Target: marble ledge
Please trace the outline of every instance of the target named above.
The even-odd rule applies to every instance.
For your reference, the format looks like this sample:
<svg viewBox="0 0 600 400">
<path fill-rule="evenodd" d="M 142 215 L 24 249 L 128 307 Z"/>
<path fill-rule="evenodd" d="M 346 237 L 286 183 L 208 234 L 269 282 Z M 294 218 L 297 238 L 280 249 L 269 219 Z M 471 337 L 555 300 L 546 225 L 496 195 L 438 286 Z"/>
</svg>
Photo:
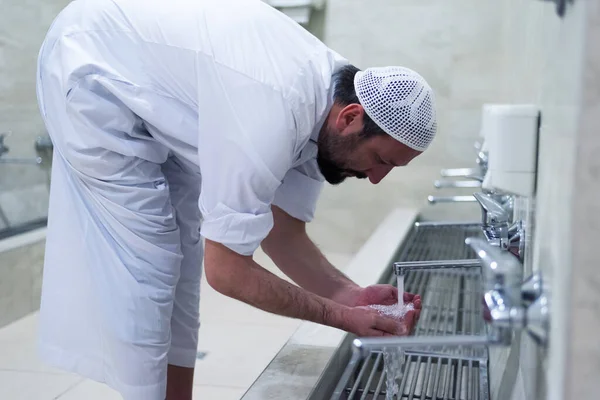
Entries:
<svg viewBox="0 0 600 400">
<path fill-rule="evenodd" d="M 281 350 L 243 396 L 241 400 L 304 400 L 318 398 L 326 398 L 327 393 L 316 393 L 316 386 L 323 383 L 331 389 L 336 377 L 323 374 L 335 370 L 341 372 L 347 358 L 338 350 L 351 336 L 341 330 L 309 322 L 303 322 Z M 359 285 L 364 286 L 382 282 L 387 275 L 387 270 L 393 261 L 398 249 L 418 217 L 418 210 L 410 208 L 397 208 L 390 213 L 369 238 L 352 260 L 344 272 Z"/>
</svg>

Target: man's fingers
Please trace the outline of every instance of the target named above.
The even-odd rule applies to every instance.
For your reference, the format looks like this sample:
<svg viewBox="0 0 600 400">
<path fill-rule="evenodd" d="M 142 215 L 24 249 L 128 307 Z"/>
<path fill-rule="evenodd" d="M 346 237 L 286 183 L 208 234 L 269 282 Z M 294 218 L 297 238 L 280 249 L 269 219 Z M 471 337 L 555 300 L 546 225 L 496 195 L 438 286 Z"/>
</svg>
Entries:
<svg viewBox="0 0 600 400">
<path fill-rule="evenodd" d="M 403 299 L 405 303 L 412 303 L 416 306 L 414 307 L 417 308 L 417 302 L 419 305 L 420 308 L 421 300 L 421 296 L 417 294 L 414 294 L 405 292 L 403 296 Z"/>
<path fill-rule="evenodd" d="M 421 302 L 420 298 L 416 300 L 413 303 L 415 310 L 419 310 L 420 312 L 421 306 Z"/>
<path fill-rule="evenodd" d="M 404 318 L 404 320 L 408 327 L 412 328 L 414 325 L 416 321 L 416 311 L 414 310 L 412 310 L 407 312 Z"/>
<path fill-rule="evenodd" d="M 396 335 L 404 335 L 408 333 L 408 331 L 404 323 L 388 317 L 378 316 L 375 321 L 375 329 L 381 330 L 381 331 Z"/>
<path fill-rule="evenodd" d="M 397 303 L 397 299 L 390 299 L 383 301 L 379 304 L 387 306 L 396 305 Z"/>
</svg>

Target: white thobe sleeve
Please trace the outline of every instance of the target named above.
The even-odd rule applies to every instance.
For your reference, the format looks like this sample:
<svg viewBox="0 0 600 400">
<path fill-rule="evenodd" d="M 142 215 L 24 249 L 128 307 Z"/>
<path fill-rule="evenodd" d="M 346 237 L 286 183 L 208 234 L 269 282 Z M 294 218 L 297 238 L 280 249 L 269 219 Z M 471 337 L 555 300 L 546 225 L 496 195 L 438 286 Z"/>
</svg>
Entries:
<svg viewBox="0 0 600 400">
<path fill-rule="evenodd" d="M 270 207 L 274 199 L 277 190 L 291 166 L 296 140 L 294 117 L 282 94 L 275 89 L 233 70 L 209 61 L 204 62 L 198 80 L 198 119 L 199 123 L 198 156 L 202 179 L 199 207 L 202 214 L 201 236 L 219 243 L 242 255 L 251 255 L 273 227 L 273 219 Z"/>
<path fill-rule="evenodd" d="M 314 158 L 288 171 L 283 180 L 282 184 L 277 190 L 273 204 L 279 207 L 293 217 L 305 222 L 310 222 L 314 217 L 317 202 L 322 189 L 324 185 L 324 179 L 320 173 L 316 159 Z"/>
</svg>

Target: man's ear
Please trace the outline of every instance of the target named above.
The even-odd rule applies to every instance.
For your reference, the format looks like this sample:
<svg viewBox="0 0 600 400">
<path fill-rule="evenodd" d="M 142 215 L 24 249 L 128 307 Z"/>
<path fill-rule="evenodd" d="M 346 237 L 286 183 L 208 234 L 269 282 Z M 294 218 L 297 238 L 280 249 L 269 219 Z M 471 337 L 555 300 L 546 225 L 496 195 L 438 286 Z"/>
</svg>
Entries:
<svg viewBox="0 0 600 400">
<path fill-rule="evenodd" d="M 363 107 L 359 104 L 354 103 L 348 105 L 341 110 L 338 115 L 336 119 L 336 129 L 340 132 L 345 133 L 352 132 L 356 132 L 362 130 L 363 122 L 364 111 Z"/>
</svg>

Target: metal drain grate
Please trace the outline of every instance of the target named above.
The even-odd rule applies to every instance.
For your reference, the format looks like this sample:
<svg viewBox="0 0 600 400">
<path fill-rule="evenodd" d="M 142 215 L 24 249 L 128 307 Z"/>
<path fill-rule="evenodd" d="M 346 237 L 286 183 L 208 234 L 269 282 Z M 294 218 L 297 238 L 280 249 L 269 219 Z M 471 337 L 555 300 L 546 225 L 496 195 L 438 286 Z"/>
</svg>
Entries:
<svg viewBox="0 0 600 400">
<path fill-rule="evenodd" d="M 454 357 L 440 354 L 413 353 L 406 351 L 402 374 L 398 379 L 399 389 L 396 400 L 489 400 L 487 362 L 477 358 Z M 373 351 L 363 362 L 358 373 L 356 380 L 352 386 L 348 386 L 346 390 L 338 399 L 343 400 L 383 400 L 387 396 L 384 370 L 383 352 Z"/>
<path fill-rule="evenodd" d="M 439 345 L 434 347 L 404 348 L 404 369 L 399 379 L 400 390 L 396 400 L 489 400 L 487 362 L 487 348 L 483 346 L 465 347 L 443 345 L 445 337 L 460 335 L 486 336 L 486 327 L 483 319 L 482 300 L 483 292 L 480 269 L 476 267 L 461 267 L 461 261 L 477 259 L 475 253 L 464 243 L 467 237 L 482 237 L 480 224 L 417 223 L 401 247 L 398 262 L 432 261 L 431 266 L 451 265 L 452 261 L 438 263 L 434 261 L 456 260 L 455 268 L 447 269 L 439 268 L 408 270 L 405 275 L 404 287 L 407 292 L 420 294 L 422 298 L 422 309 L 420 318 L 414 332 L 414 336 L 440 337 Z M 371 351 L 365 358 L 351 360 L 343 374 L 332 400 L 384 400 L 386 396 L 386 377 L 382 351 Z M 393 273 L 389 282 L 396 286 L 396 277 Z"/>
<path fill-rule="evenodd" d="M 451 400 L 488 400 L 487 349 L 482 346 L 465 347 L 461 346 L 444 345 L 444 337 L 460 335 L 477 336 L 486 336 L 486 328 L 482 315 L 482 287 L 479 267 L 460 267 L 450 269 L 430 269 L 410 270 L 405 273 L 405 290 L 415 293 L 423 293 L 421 317 L 415 328 L 414 336 L 440 337 L 439 345 L 431 346 L 413 347 L 404 349 L 404 366 L 400 381 L 400 394 L 396 399 Z M 343 382 L 345 390 L 333 399 L 343 400 L 384 400 L 386 395 L 383 356 L 381 351 L 371 351 L 368 356 L 356 362 L 351 362 L 343 375 L 348 382 Z M 452 261 L 441 265 L 453 265 Z"/>
<path fill-rule="evenodd" d="M 422 309 L 420 318 L 414 330 L 414 336 L 435 336 L 468 335 L 482 336 L 486 334 L 486 327 L 484 322 L 482 305 L 483 291 L 479 268 L 472 268 L 440 269 L 430 269 L 414 271 L 408 271 L 405 276 L 405 291 L 412 293 L 419 293 L 422 297 Z M 483 348 L 476 349 L 449 347 L 441 350 L 446 354 L 450 354 L 481 358 L 486 356 Z"/>
<path fill-rule="evenodd" d="M 465 239 L 469 237 L 483 237 L 481 225 L 474 223 L 470 224 L 466 223 L 460 224 L 432 223 L 421 222 L 423 223 L 416 223 L 401 248 L 398 261 L 419 261 L 442 260 L 476 259 L 476 255 L 469 246 L 465 245 Z"/>
<path fill-rule="evenodd" d="M 415 330 L 415 336 L 441 336 L 462 334 L 469 335 L 484 335 L 485 327 L 482 317 L 482 300 L 483 292 L 479 268 L 460 268 L 449 270 L 437 270 L 409 271 L 405 277 L 405 287 L 408 292 L 415 293 L 422 293 L 422 307 L 421 316 Z"/>
</svg>

